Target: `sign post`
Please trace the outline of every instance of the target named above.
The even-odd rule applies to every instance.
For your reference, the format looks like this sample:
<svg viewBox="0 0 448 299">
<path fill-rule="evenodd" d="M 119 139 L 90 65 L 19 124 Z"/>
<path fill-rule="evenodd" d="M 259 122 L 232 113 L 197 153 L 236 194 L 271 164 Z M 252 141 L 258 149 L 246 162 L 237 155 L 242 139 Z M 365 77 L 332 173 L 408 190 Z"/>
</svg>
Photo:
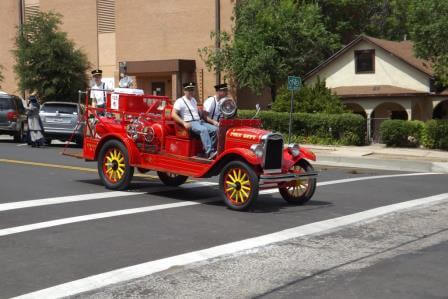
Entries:
<svg viewBox="0 0 448 299">
<path fill-rule="evenodd" d="M 289 121 L 289 126 L 288 143 L 292 142 L 291 141 L 292 120 L 293 107 L 294 97 L 294 91 L 298 91 L 301 88 L 302 82 L 300 77 L 292 76 L 288 76 L 288 90 L 292 91 L 291 92 L 290 114 Z"/>
</svg>

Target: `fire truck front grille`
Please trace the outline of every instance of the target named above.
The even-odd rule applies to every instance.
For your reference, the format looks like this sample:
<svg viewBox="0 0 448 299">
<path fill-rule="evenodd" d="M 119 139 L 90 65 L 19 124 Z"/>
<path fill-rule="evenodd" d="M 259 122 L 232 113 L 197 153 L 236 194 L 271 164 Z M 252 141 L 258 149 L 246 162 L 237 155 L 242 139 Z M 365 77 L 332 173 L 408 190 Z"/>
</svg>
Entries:
<svg viewBox="0 0 448 299">
<path fill-rule="evenodd" d="M 281 135 L 274 134 L 276 135 L 271 135 L 267 137 L 265 145 L 265 155 L 264 170 L 278 170 L 282 168 L 283 146 L 283 140 Z"/>
</svg>

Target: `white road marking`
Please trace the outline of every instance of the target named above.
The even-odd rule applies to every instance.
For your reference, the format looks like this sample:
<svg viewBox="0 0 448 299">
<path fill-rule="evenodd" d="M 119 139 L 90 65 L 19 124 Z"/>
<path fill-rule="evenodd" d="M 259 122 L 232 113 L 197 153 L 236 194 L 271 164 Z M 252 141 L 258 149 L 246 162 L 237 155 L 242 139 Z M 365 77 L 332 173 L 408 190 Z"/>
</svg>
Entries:
<svg viewBox="0 0 448 299">
<path fill-rule="evenodd" d="M 129 196 L 146 194 L 166 191 L 175 190 L 179 190 L 178 188 L 172 187 L 161 186 L 161 187 L 151 189 L 147 192 L 113 191 L 87 194 L 67 196 L 33 200 L 22 201 L 16 202 L 12 202 L 0 204 L 0 212 L 4 211 L 27 208 L 50 205 L 60 204 L 92 200 L 119 197 L 124 197 Z M 195 188 L 209 186 L 213 186 L 217 183 L 201 182 L 196 182 L 194 183 L 186 184 L 181 188 L 186 189 Z"/>
<path fill-rule="evenodd" d="M 413 200 L 381 207 L 349 215 L 304 225 L 261 236 L 225 244 L 201 250 L 191 252 L 123 268 L 65 283 L 55 286 L 23 295 L 15 298 L 57 298 L 74 295 L 115 284 L 124 282 L 140 278 L 178 266 L 182 266 L 215 258 L 280 242 L 295 238 L 328 232 L 334 230 L 350 225 L 354 225 L 367 221 L 371 221 L 379 217 L 405 210 L 434 204 L 448 200 L 448 193 Z"/>
<path fill-rule="evenodd" d="M 85 215 L 59 219 L 20 226 L 0 229 L 0 237 L 15 234 L 36 230 L 58 226 L 69 224 L 82 222 L 114 217 L 142 213 L 160 210 L 163 210 L 188 206 L 199 205 L 209 201 L 183 201 L 183 202 L 150 206 L 148 207 L 135 208 L 106 212 Z M 432 173 L 429 173 L 423 174 L 419 173 L 415 174 L 392 175 L 388 176 L 378 176 L 337 180 L 320 183 L 326 185 L 339 184 L 354 181 L 373 179 L 402 176 L 423 175 L 428 175 Z M 186 184 L 182 186 L 182 189 L 188 189 L 206 186 L 214 186 L 218 183 L 208 182 L 195 182 L 197 183 Z M 276 188 L 275 190 L 264 190 L 259 193 L 261 194 L 268 194 L 278 192 Z"/>
</svg>

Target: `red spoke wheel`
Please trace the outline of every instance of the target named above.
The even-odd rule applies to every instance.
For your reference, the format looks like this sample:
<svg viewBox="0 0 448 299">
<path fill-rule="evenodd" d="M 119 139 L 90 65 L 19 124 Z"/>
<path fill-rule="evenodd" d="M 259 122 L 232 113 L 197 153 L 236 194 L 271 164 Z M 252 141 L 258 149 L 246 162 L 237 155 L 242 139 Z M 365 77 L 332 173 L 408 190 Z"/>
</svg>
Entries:
<svg viewBox="0 0 448 299">
<path fill-rule="evenodd" d="M 104 185 L 109 189 L 120 190 L 124 190 L 128 188 L 132 179 L 134 172 L 134 168 L 130 166 L 128 153 L 126 148 L 123 143 L 122 143 L 117 140 L 109 140 L 101 148 L 98 159 L 98 169 L 99 175 Z"/>
<path fill-rule="evenodd" d="M 159 178 L 165 185 L 170 186 L 179 186 L 186 182 L 186 180 L 189 178 L 186 176 L 178 175 L 174 173 L 164 172 L 162 172 L 158 171 L 157 173 L 159 177 Z"/>
<path fill-rule="evenodd" d="M 283 186 L 279 188 L 280 193 L 285 201 L 286 200 L 289 203 L 297 205 L 303 205 L 311 199 L 314 194 L 316 187 L 316 178 L 304 178 L 292 181 Z M 303 173 L 310 172 L 314 171 L 313 167 L 305 160 L 299 160 L 290 170 L 290 172 L 297 173 Z"/>
<path fill-rule="evenodd" d="M 239 161 L 233 161 L 226 165 L 226 166 L 221 173 L 220 178 L 220 185 L 221 193 L 225 203 L 230 209 L 237 210 L 246 210 L 254 203 L 258 196 L 258 190 L 259 186 L 258 181 L 258 177 L 252 168 L 247 163 Z"/>
</svg>

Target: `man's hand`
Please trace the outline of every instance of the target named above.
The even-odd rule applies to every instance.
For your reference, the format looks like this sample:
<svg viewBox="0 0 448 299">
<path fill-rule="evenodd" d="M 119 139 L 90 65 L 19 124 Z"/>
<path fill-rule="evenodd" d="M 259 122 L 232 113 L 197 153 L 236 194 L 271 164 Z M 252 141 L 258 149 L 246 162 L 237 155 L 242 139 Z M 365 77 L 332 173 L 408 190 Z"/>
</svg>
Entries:
<svg viewBox="0 0 448 299">
<path fill-rule="evenodd" d="M 185 129 L 189 130 L 191 128 L 191 124 L 188 122 L 183 122 L 183 127 L 184 125 Z"/>
</svg>

